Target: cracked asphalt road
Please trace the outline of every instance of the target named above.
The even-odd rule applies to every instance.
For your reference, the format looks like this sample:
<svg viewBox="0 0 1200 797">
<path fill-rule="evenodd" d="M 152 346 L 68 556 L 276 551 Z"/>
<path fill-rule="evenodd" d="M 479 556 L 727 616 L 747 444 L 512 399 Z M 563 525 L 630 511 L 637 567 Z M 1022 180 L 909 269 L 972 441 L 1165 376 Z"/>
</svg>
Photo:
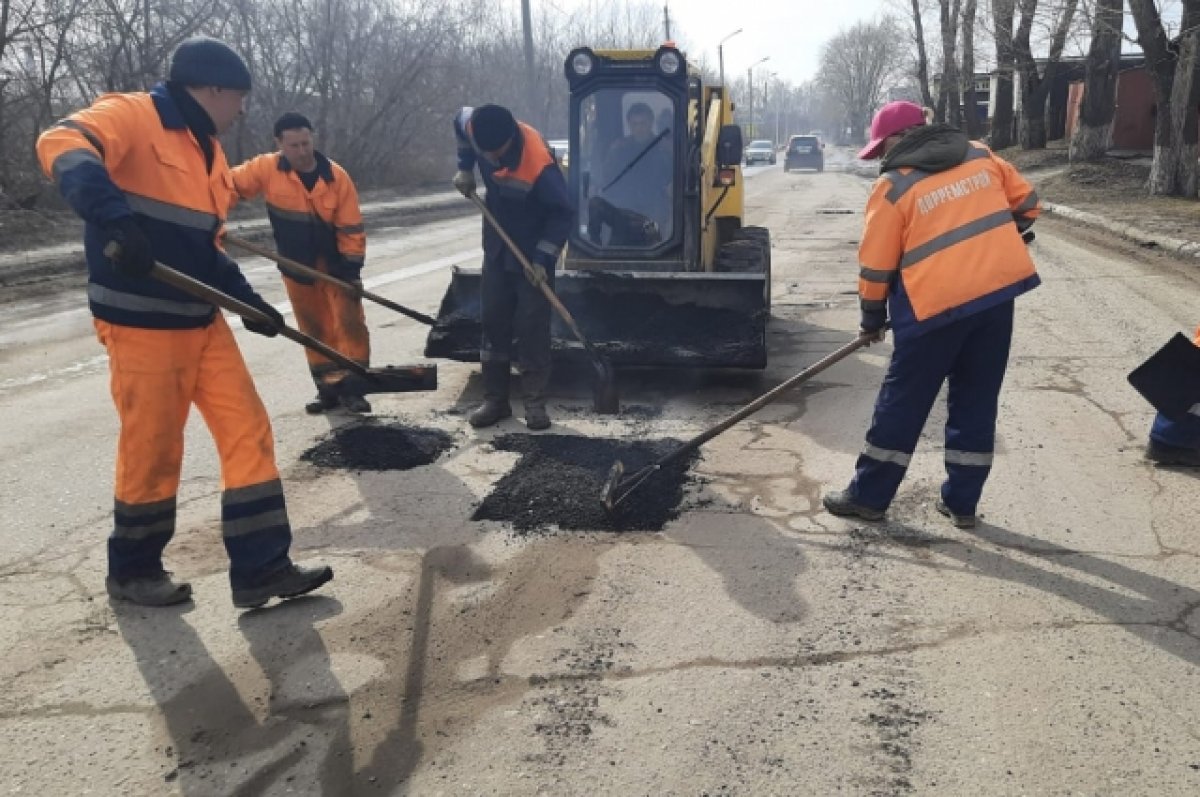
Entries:
<svg viewBox="0 0 1200 797">
<path fill-rule="evenodd" d="M 503 523 L 470 521 L 475 506 L 518 457 L 490 444 L 497 435 L 525 431 L 516 421 L 479 434 L 464 423 L 480 392 L 473 366 L 443 363 L 438 393 L 372 397 L 380 416 L 449 434 L 453 447 L 430 465 L 405 471 L 331 471 L 302 462 L 299 455 L 348 418 L 306 416 L 303 353 L 286 342 L 237 333 L 273 419 L 299 559 L 332 562 L 338 577 L 322 594 L 239 615 L 230 604 L 218 523 L 218 475 L 213 447 L 196 419 L 189 425 L 178 529 L 167 566 L 196 584 L 195 605 L 162 611 L 110 606 L 102 590 L 115 429 L 102 354 L 67 297 L 38 307 L 16 305 L 0 359 L 2 532 L 0 538 L 0 746 L 0 780 L 11 794 L 680 794 L 1194 794 L 1200 791 L 1200 723 L 1194 710 L 1200 660 L 1199 474 L 1150 468 L 1139 456 L 1152 412 L 1125 383 L 1125 374 L 1174 332 L 1195 326 L 1200 276 L 1190 267 L 1045 220 L 1033 248 L 1045 285 L 1019 302 L 1013 358 L 1002 401 L 997 461 L 975 533 L 956 530 L 934 511 L 945 408 L 937 407 L 886 524 L 848 523 L 820 511 L 820 493 L 849 479 L 889 349 L 873 346 L 706 445 L 678 517 L 659 533 L 517 535 Z M 789 174 L 763 168 L 748 183 L 749 220 L 771 227 L 776 271 L 767 373 L 623 373 L 623 416 L 592 416 L 587 374 L 560 373 L 551 390 L 555 433 L 635 439 L 690 437 L 848 340 L 856 328 L 856 246 L 867 182 L 839 172 Z M 370 270 L 401 275 L 378 290 L 424 312 L 435 312 L 449 272 L 429 267 L 477 240 L 477 222 L 459 219 L 376 235 Z M 368 307 L 379 363 L 418 361 L 424 328 Z M 283 295 L 273 270 L 243 261 L 275 300 Z"/>
</svg>

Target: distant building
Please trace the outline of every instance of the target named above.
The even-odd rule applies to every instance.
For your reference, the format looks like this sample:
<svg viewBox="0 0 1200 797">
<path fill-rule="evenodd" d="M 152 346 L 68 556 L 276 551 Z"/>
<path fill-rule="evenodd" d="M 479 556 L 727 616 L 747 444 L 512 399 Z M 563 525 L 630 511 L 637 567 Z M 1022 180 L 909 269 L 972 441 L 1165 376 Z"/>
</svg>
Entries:
<svg viewBox="0 0 1200 797">
<path fill-rule="evenodd" d="M 1116 90 L 1116 108 L 1113 122 L 1111 148 L 1118 150 L 1151 151 L 1154 145 L 1156 107 L 1151 78 L 1143 63 L 1122 70 L 1118 76 Z M 1085 88 L 1083 80 L 1071 84 L 1069 103 L 1069 115 L 1068 136 L 1077 124 Z"/>
</svg>

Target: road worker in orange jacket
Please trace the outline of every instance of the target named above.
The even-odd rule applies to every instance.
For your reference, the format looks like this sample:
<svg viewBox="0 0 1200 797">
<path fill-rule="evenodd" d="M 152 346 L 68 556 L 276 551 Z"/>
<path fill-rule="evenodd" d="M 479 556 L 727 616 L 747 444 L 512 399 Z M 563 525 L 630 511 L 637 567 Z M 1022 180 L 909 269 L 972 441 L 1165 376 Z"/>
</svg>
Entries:
<svg viewBox="0 0 1200 797">
<path fill-rule="evenodd" d="M 258 156 L 232 170 L 236 191 L 243 200 L 264 194 L 277 248 L 281 255 L 360 287 L 366 242 L 356 188 L 344 169 L 314 148 L 311 122 L 300 113 L 286 113 L 275 122 L 274 133 L 278 152 Z M 299 275 L 281 268 L 299 329 L 366 367 L 369 363 L 369 337 L 361 298 L 331 283 Z M 368 413 L 372 408 L 364 397 L 334 387 L 348 376 L 345 369 L 316 352 L 306 349 L 310 371 L 319 393 L 305 408 L 312 415 L 335 408 L 339 403 L 351 412 Z"/>
<path fill-rule="evenodd" d="M 862 333 L 880 341 L 889 323 L 895 339 L 894 353 L 876 403 L 873 421 L 848 489 L 826 495 L 822 501 L 831 514 L 881 520 L 903 478 L 924 425 L 943 383 L 948 383 L 948 418 L 945 430 L 945 466 L 948 474 L 935 507 L 961 529 L 975 526 L 977 505 L 992 464 L 999 393 L 1006 370 L 1011 340 L 1015 297 L 1036 287 L 1040 281 L 1025 245 L 1041 207 L 1035 192 L 1011 165 L 953 127 L 927 124 L 921 107 L 909 102 L 891 102 L 873 117 L 870 142 L 858 156 L 863 159 L 882 157 L 881 174 L 869 197 L 859 254 L 859 286 Z"/>
<path fill-rule="evenodd" d="M 85 248 L 89 277 L 87 293 L 97 335 L 109 355 L 112 397 L 121 423 L 116 466 L 114 525 L 108 544 L 107 591 L 111 597 L 145 605 L 168 605 L 190 599 L 191 585 L 173 580 L 163 567 L 162 552 L 174 534 L 186 418 L 194 403 L 211 431 L 220 458 L 222 527 L 235 606 L 248 608 L 311 591 L 333 577 L 330 567 L 300 568 L 289 559 L 291 531 L 274 454 L 271 425 L 227 323 L 216 308 L 149 276 L 157 260 L 259 309 L 275 322 L 269 325 L 246 320 L 248 330 L 272 337 L 282 316 L 249 286 L 236 263 L 221 250 L 218 240 L 235 189 L 218 137 L 241 115 L 252 79 L 242 58 L 222 41 L 197 36 L 180 44 L 172 56 L 168 79 L 147 93 L 109 94 L 43 132 L 36 145 L 40 163 L 85 223 Z"/>
<path fill-rule="evenodd" d="M 1151 429 L 1149 442 L 1146 453 L 1147 458 L 1163 466 L 1188 467 L 1200 467 L 1200 403 L 1196 403 L 1182 419 L 1172 420 L 1158 412 Z M 1193 342 L 1200 348 L 1200 327 L 1197 327 Z"/>
</svg>

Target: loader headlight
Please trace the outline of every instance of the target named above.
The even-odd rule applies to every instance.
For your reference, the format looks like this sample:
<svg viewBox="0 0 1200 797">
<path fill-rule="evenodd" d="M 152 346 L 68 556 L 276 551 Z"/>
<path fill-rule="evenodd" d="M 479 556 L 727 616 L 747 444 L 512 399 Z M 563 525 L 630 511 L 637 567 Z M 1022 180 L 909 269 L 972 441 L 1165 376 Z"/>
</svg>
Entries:
<svg viewBox="0 0 1200 797">
<path fill-rule="evenodd" d="M 590 54 L 586 52 L 579 52 L 574 55 L 571 60 L 571 68 L 575 75 L 579 77 L 586 77 L 593 70 L 595 63 L 594 57 Z"/>
<path fill-rule="evenodd" d="M 678 52 L 668 50 L 661 53 L 658 57 L 658 66 L 660 70 L 664 75 L 673 76 L 679 72 L 682 65 L 682 60 Z"/>
</svg>

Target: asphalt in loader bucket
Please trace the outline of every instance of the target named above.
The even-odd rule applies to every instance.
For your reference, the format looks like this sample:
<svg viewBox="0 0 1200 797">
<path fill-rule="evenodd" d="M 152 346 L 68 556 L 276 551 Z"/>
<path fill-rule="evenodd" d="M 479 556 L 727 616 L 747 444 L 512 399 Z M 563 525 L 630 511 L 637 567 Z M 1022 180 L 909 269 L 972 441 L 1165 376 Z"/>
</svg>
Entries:
<svg viewBox="0 0 1200 797">
<path fill-rule="evenodd" d="M 597 349 L 617 366 L 658 366 L 763 368 L 766 363 L 766 341 L 768 278 L 759 273 L 559 271 L 555 279 L 555 291 Z M 456 267 L 426 345 L 425 356 L 471 362 L 479 360 L 481 271 Z M 552 326 L 552 345 L 557 358 L 582 358 L 587 355 L 569 330 L 556 318 Z"/>
</svg>

